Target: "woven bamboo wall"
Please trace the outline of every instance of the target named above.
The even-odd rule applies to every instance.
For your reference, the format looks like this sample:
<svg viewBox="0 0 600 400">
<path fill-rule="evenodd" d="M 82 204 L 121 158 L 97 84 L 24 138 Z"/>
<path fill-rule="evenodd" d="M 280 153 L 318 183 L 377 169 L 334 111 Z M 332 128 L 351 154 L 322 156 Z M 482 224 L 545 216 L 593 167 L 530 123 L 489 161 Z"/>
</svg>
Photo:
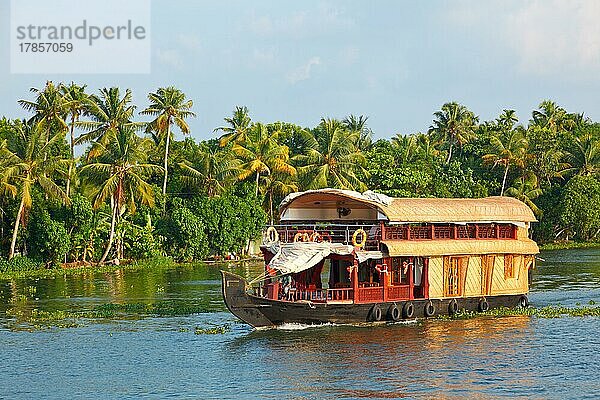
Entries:
<svg viewBox="0 0 600 400">
<path fill-rule="evenodd" d="M 499 295 L 522 294 L 528 292 L 528 282 L 527 265 L 530 258 L 520 255 L 514 255 L 514 276 L 505 278 L 505 255 L 495 255 L 488 258 L 489 262 L 493 262 L 493 267 L 490 263 L 488 274 L 482 269 L 486 264 L 482 262 L 482 256 L 468 256 L 468 265 L 462 288 L 462 297 L 474 297 L 485 296 L 486 278 L 491 271 L 491 283 L 489 296 Z M 444 271 L 444 257 L 433 257 L 429 259 L 429 298 L 445 298 L 444 284 L 445 280 Z"/>
</svg>

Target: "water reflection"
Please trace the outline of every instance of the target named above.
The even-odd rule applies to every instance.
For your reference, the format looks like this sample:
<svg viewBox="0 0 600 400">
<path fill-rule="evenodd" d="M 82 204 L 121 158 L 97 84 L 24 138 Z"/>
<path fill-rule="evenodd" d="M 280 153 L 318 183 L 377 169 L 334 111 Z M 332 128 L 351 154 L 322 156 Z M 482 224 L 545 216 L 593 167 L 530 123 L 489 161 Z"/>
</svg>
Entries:
<svg viewBox="0 0 600 400">
<path fill-rule="evenodd" d="M 11 361 L 0 366 L 0 376 L 11 385 L 0 386 L 0 398 L 39 398 L 44 397 L 91 398 L 184 397 L 197 398 L 461 398 L 594 398 L 600 391 L 600 381 L 592 375 L 600 366 L 600 318 L 561 318 L 552 320 L 524 317 L 490 318 L 450 321 L 420 321 L 415 323 L 372 326 L 325 326 L 300 330 L 254 331 L 227 312 L 221 298 L 219 266 L 198 264 L 167 271 L 118 271 L 106 274 L 0 282 L 0 358 Z M 211 312 L 175 317 L 103 322 L 74 329 L 57 329 L 50 332 L 17 333 L 4 331 L 7 321 L 2 314 L 7 310 L 26 310 L 84 309 L 106 303 L 151 303 L 173 301 L 201 305 Z M 550 251 L 540 255 L 546 259 L 535 272 L 530 299 L 533 305 L 558 304 L 573 305 L 595 300 L 600 304 L 600 250 Z M 212 324 L 228 324 L 232 330 L 222 335 L 194 335 L 194 326 L 206 327 Z M 224 267 L 247 277 L 257 276 L 262 267 L 258 263 Z"/>
</svg>

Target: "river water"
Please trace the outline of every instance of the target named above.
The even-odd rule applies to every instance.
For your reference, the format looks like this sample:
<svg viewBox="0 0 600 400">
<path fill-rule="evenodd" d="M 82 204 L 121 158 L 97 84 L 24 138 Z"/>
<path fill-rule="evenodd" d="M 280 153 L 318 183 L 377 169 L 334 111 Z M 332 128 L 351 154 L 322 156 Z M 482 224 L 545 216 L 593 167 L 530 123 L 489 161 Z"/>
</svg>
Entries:
<svg viewBox="0 0 600 400">
<path fill-rule="evenodd" d="M 226 311 L 221 299 L 218 267 L 198 265 L 167 271 L 134 271 L 50 279 L 30 279 L 0 282 L 0 398 L 15 399 L 58 398 L 62 399 L 183 398 L 474 398 L 597 398 L 600 394 L 600 317 L 566 317 L 551 319 L 524 316 L 446 321 L 436 320 L 373 326 L 325 326 L 317 327 L 289 326 L 285 329 L 256 331 L 239 322 Z M 534 306 L 554 305 L 575 306 L 600 301 L 600 249 L 544 252 L 533 277 L 530 300 Z M 69 310 L 86 310 L 105 303 L 135 304 L 156 302 L 188 306 L 199 312 L 187 315 L 136 318 L 132 313 L 130 317 L 84 321 L 76 327 L 30 327 L 18 321 L 17 312 Z M 232 271 L 247 276 L 255 276 L 260 266 L 229 266 Z M 199 334 L 196 329 L 228 327 L 223 334 Z"/>
</svg>

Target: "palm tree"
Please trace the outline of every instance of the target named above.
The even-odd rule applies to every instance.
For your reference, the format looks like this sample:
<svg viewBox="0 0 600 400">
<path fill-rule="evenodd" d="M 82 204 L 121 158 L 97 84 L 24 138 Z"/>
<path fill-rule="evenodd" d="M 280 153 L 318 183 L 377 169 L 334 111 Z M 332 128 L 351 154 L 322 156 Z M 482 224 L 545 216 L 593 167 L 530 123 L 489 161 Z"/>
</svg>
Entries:
<svg viewBox="0 0 600 400">
<path fill-rule="evenodd" d="M 200 144 L 200 151 L 196 154 L 197 160 L 193 163 L 187 160 L 185 160 L 178 165 L 182 168 L 182 180 L 187 183 L 205 190 L 208 197 L 213 197 L 221 194 L 225 191 L 227 186 L 235 181 L 240 173 L 240 161 L 236 158 L 234 153 L 228 148 L 218 148 L 212 147 L 205 143 Z"/>
<path fill-rule="evenodd" d="M 243 163 L 240 167 L 240 172 L 238 178 L 242 180 L 255 175 L 256 192 L 257 196 L 259 192 L 259 181 L 262 174 L 270 175 L 273 173 L 279 173 L 294 176 L 297 170 L 290 164 L 289 149 L 287 146 L 279 144 L 277 140 L 279 133 L 277 132 L 270 133 L 265 125 L 258 123 L 253 125 L 252 129 L 244 143 L 235 143 L 231 150 L 240 158 Z"/>
<path fill-rule="evenodd" d="M 361 115 L 357 117 L 351 114 L 342 121 L 343 124 L 346 130 L 350 132 L 354 132 L 360 134 L 357 143 L 357 148 L 364 152 L 369 150 L 372 145 L 372 133 L 371 129 L 367 127 L 367 123 L 368 117 Z"/>
<path fill-rule="evenodd" d="M 64 97 L 65 107 L 67 109 L 71 119 L 70 124 L 70 154 L 71 160 L 68 171 L 66 187 L 66 192 L 67 196 L 70 196 L 70 191 L 71 181 L 73 177 L 73 169 L 75 164 L 74 149 L 75 140 L 74 135 L 74 128 L 80 117 L 87 111 L 88 107 L 89 97 L 85 91 L 86 85 L 81 86 L 72 82 L 70 85 L 60 85 L 60 89 Z"/>
<path fill-rule="evenodd" d="M 417 154 L 418 148 L 416 138 L 414 135 L 402 135 L 401 133 L 397 133 L 391 140 L 391 144 L 400 152 L 401 162 L 405 164 L 413 162 L 417 159 Z"/>
<path fill-rule="evenodd" d="M 219 127 L 214 129 L 214 133 L 221 131 L 225 134 L 220 138 L 220 145 L 223 147 L 232 142 L 243 142 L 247 140 L 251 125 L 251 120 L 248 108 L 244 106 L 243 107 L 237 106 L 235 109 L 231 118 L 227 117 L 223 120 L 229 125 L 227 126 Z"/>
<path fill-rule="evenodd" d="M 514 184 L 505 191 L 507 195 L 518 199 L 528 205 L 535 214 L 539 216 L 543 212 L 531 201 L 539 196 L 544 192 L 539 187 L 537 176 L 532 171 L 528 171 L 512 183 Z"/>
<path fill-rule="evenodd" d="M 58 198 L 68 205 L 69 200 L 64 191 L 52 180 L 52 176 L 62 169 L 67 161 L 51 154 L 50 148 L 63 139 L 63 132 L 56 133 L 47 140 L 46 135 L 45 124 L 39 122 L 34 124 L 21 120 L 14 125 L 14 134 L 15 139 L 12 143 L 12 148 L 7 147 L 5 143 L 1 148 L 3 180 L 6 180 L 5 189 L 14 194 L 16 191 L 20 198 L 20 202 L 14 225 L 9 255 L 9 260 L 14 257 L 17 238 L 20 225 L 25 225 L 27 212 L 31 209 L 33 201 L 31 193 L 34 186 L 38 186 L 46 196 Z"/>
<path fill-rule="evenodd" d="M 140 129 L 145 124 L 132 121 L 136 106 L 131 104 L 132 100 L 132 95 L 131 90 L 127 89 L 123 97 L 120 97 L 120 89 L 116 87 L 104 88 L 100 90 L 100 95 L 91 95 L 87 101 L 88 115 L 91 117 L 91 121 L 81 121 L 75 124 L 88 132 L 81 135 L 75 140 L 75 144 L 81 144 L 96 141 L 102 146 L 111 132 L 114 134 L 121 128 L 129 128 Z M 93 158 L 97 153 L 95 146 L 93 146 L 87 158 Z"/>
<path fill-rule="evenodd" d="M 443 139 L 449 144 L 449 150 L 446 162 L 447 164 L 451 161 L 454 145 L 461 147 L 475 136 L 474 132 L 478 119 L 474 114 L 463 105 L 454 102 L 450 102 L 443 105 L 440 111 L 435 112 L 433 124 L 429 127 L 429 132 L 434 134 Z"/>
<path fill-rule="evenodd" d="M 86 165 L 81 168 L 81 173 L 93 187 L 93 206 L 97 209 L 108 200 L 111 208 L 111 221 L 109 237 L 107 246 L 101 258 L 100 263 L 105 261 L 111 249 L 115 234 L 115 227 L 121 215 L 127 210 L 132 214 L 136 212 L 136 201 L 151 207 L 154 205 L 154 194 L 151 186 L 146 180 L 148 175 L 162 172 L 162 167 L 152 164 L 145 163 L 148 152 L 152 144 L 150 139 L 138 137 L 132 128 L 118 128 L 120 129 L 107 131 L 105 138 L 105 144 L 98 144 L 98 154 L 92 163 Z"/>
<path fill-rule="evenodd" d="M 532 119 L 531 124 L 541 127 L 550 129 L 554 132 L 564 130 L 568 130 L 568 128 L 572 128 L 574 124 L 566 110 L 559 106 L 554 101 L 546 100 L 539 105 L 539 109 L 532 112 Z"/>
<path fill-rule="evenodd" d="M 273 200 L 273 196 L 285 196 L 293 192 L 298 191 L 298 185 L 291 175 L 279 173 L 273 173 L 273 174 L 260 177 L 262 181 L 261 189 L 262 193 L 265 194 L 265 204 L 268 200 L 268 207 L 271 225 L 274 223 Z"/>
<path fill-rule="evenodd" d="M 195 117 L 195 113 L 189 110 L 194 106 L 192 100 L 186 99 L 185 94 L 175 87 L 167 87 L 165 88 L 160 88 L 154 93 L 147 95 L 151 105 L 144 110 L 139 114 L 155 116 L 154 120 L 148 124 L 147 132 L 154 131 L 158 133 L 164 139 L 165 145 L 163 169 L 164 169 L 164 175 L 162 192 L 163 196 L 166 195 L 167 182 L 168 176 L 168 164 L 169 148 L 172 134 L 171 129 L 172 124 L 177 125 L 183 134 L 189 134 L 190 130 L 189 126 L 185 119 L 191 117 Z"/>
<path fill-rule="evenodd" d="M 504 171 L 501 191 L 500 196 L 504 195 L 504 190 L 506 185 L 506 181 L 510 166 L 515 165 L 522 168 L 524 164 L 527 146 L 527 141 L 524 135 L 523 129 L 519 128 L 507 130 L 501 130 L 497 134 L 490 137 L 490 142 L 489 153 L 483 156 L 484 163 L 495 166 L 500 165 L 504 167 Z"/>
<path fill-rule="evenodd" d="M 332 119 L 322 119 L 314 134 L 306 131 L 301 134 L 304 142 L 305 153 L 293 157 L 298 166 L 298 172 L 305 189 L 315 189 L 329 187 L 362 191 L 366 189 L 366 185 L 360 180 L 359 175 L 368 176 L 368 172 L 364 168 L 366 161 L 364 154 L 356 146 L 359 136 L 357 132 L 349 132 L 345 129 L 340 121 Z"/>
<path fill-rule="evenodd" d="M 65 121 L 67 113 L 66 103 L 62 92 L 59 87 L 55 86 L 52 81 L 48 81 L 43 90 L 31 87 L 30 91 L 35 94 L 35 101 L 21 100 L 17 102 L 25 109 L 34 113 L 33 117 L 28 122 L 40 125 L 35 129 L 41 129 L 45 135 L 45 141 L 48 141 L 51 136 L 53 136 L 53 132 L 58 132 L 63 133 L 67 131 L 68 127 Z"/>
<path fill-rule="evenodd" d="M 575 138 L 573 142 L 574 146 L 566 155 L 570 166 L 566 171 L 579 175 L 586 176 L 594 175 L 600 172 L 600 141 L 590 131 L 580 136 Z"/>
</svg>

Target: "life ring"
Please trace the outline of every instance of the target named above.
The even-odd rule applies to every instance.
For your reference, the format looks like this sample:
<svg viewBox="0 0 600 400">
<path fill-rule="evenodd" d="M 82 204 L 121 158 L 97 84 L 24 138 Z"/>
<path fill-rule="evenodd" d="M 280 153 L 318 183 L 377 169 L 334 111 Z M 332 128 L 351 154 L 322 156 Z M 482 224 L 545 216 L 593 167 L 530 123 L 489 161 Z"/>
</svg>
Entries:
<svg viewBox="0 0 600 400">
<path fill-rule="evenodd" d="M 414 306 L 412 302 L 406 302 L 403 307 L 403 314 L 404 318 L 408 319 L 413 318 L 414 314 Z"/>
<path fill-rule="evenodd" d="M 456 299 L 452 299 L 449 304 L 448 309 L 449 315 L 455 315 L 458 311 L 458 303 Z"/>
<path fill-rule="evenodd" d="M 376 304 L 371 308 L 370 315 L 370 320 L 376 322 L 381 321 L 382 317 L 382 312 L 381 307 L 377 304 Z"/>
<path fill-rule="evenodd" d="M 354 231 L 352 238 L 352 242 L 353 246 L 357 247 L 362 248 L 366 245 L 367 235 L 365 231 L 361 228 L 358 229 Z M 359 234 L 362 235 L 362 240 L 358 243 L 357 238 Z"/>
<path fill-rule="evenodd" d="M 479 312 L 487 312 L 489 309 L 489 304 L 486 298 L 484 297 L 479 300 L 478 309 Z"/>
<path fill-rule="evenodd" d="M 313 242 L 322 242 L 322 235 L 315 231 L 310 236 L 310 241 Z"/>
<path fill-rule="evenodd" d="M 275 227 L 271 226 L 266 230 L 266 238 L 268 242 L 266 243 L 275 243 L 279 241 L 279 234 Z"/>
<path fill-rule="evenodd" d="M 436 310 L 434 305 L 430 299 L 425 305 L 424 309 L 424 313 L 425 317 L 432 317 L 435 313 Z"/>
<path fill-rule="evenodd" d="M 388 316 L 391 320 L 395 321 L 399 321 L 401 318 L 401 314 L 399 309 L 396 304 L 393 304 L 389 307 L 388 312 Z"/>
<path fill-rule="evenodd" d="M 330 234 L 326 232 L 320 234 L 321 238 L 321 242 L 326 242 L 330 243 L 332 242 L 332 238 Z"/>
<path fill-rule="evenodd" d="M 305 232 L 299 232 L 295 234 L 293 242 L 307 242 L 310 240 L 310 236 Z"/>
<path fill-rule="evenodd" d="M 528 297 L 526 295 L 522 295 L 519 300 L 519 307 L 523 308 L 527 308 L 529 305 Z"/>
</svg>

